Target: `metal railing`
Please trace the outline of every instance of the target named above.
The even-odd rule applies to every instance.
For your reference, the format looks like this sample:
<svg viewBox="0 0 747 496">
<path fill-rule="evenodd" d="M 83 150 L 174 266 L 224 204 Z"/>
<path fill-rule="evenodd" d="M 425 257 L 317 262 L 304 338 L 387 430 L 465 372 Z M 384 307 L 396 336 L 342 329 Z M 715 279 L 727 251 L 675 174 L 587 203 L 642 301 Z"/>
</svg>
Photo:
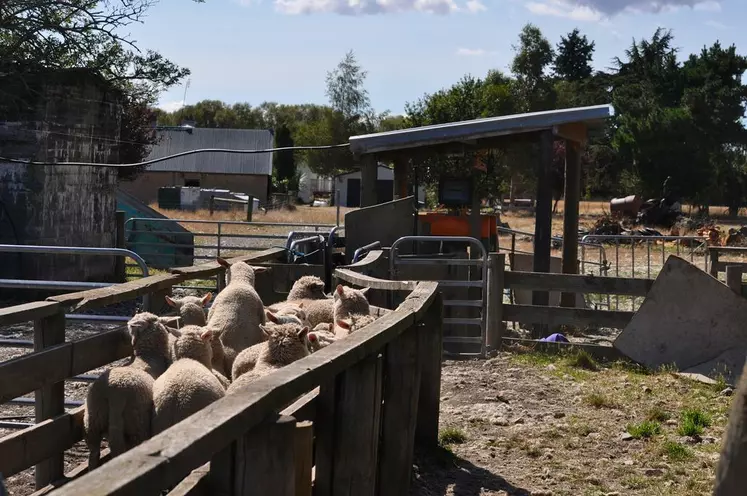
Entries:
<svg viewBox="0 0 747 496">
<path fill-rule="evenodd" d="M 372 250 L 381 248 L 381 243 L 378 241 L 374 241 L 355 250 L 351 263 L 356 263 L 366 255 Z"/>
<path fill-rule="evenodd" d="M 442 266 L 446 265 L 476 267 L 480 270 L 481 280 L 471 280 L 468 270 L 467 279 L 459 280 L 437 280 L 439 287 L 449 287 L 478 288 L 482 291 L 480 299 L 443 299 L 443 307 L 458 308 L 479 308 L 481 317 L 475 318 L 461 318 L 447 317 L 443 319 L 444 326 L 464 325 L 478 326 L 480 330 L 480 336 L 443 336 L 443 343 L 475 344 L 480 346 L 479 356 L 484 357 L 486 352 L 487 294 L 487 274 L 488 262 L 487 253 L 482 243 L 477 238 L 457 236 L 406 236 L 398 239 L 392 244 L 390 252 L 390 272 L 392 280 L 397 280 L 400 274 L 398 269 L 400 265 Z M 444 253 L 421 255 L 400 255 L 398 247 L 404 243 L 436 243 L 458 243 L 466 244 L 470 249 L 470 259 L 449 257 L 453 254 Z M 459 355 L 474 355 L 469 353 L 459 353 Z M 424 278 L 421 280 L 434 280 Z"/>
<path fill-rule="evenodd" d="M 310 256 L 321 252 L 322 264 L 324 260 L 326 252 L 326 244 L 325 237 L 320 234 L 303 238 L 291 240 L 289 236 L 289 244 L 287 247 L 288 263 L 295 263 L 301 260 L 307 260 Z M 299 251 L 302 246 L 306 247 L 304 251 Z M 309 247 L 313 251 L 308 251 Z"/>
</svg>

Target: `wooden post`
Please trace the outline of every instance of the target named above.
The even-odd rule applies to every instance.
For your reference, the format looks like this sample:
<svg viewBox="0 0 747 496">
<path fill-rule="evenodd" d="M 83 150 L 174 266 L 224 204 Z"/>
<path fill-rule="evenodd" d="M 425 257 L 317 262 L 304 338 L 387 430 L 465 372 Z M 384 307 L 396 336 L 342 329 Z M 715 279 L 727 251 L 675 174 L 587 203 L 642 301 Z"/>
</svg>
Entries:
<svg viewBox="0 0 747 496">
<path fill-rule="evenodd" d="M 393 198 L 395 200 L 404 198 L 408 196 L 408 178 L 409 160 L 404 156 L 399 155 L 394 158 L 393 163 L 394 180 L 393 181 Z"/>
<path fill-rule="evenodd" d="M 552 210 L 551 170 L 553 154 L 553 142 L 554 138 L 551 131 L 543 131 L 540 135 L 540 155 L 537 165 L 537 191 L 536 196 L 534 250 L 533 261 L 533 272 L 550 273 Z M 549 291 L 533 291 L 532 305 L 545 306 L 549 305 Z M 534 325 L 533 334 L 536 339 L 546 333 L 547 326 L 541 325 Z"/>
<path fill-rule="evenodd" d="M 65 318 L 64 311 L 60 309 L 60 312 L 45 318 L 34 321 L 34 351 L 39 351 L 65 342 Z M 37 424 L 45 420 L 55 417 L 64 413 L 64 380 L 45 387 L 35 392 L 35 420 Z M 49 484 L 62 478 L 64 474 L 64 451 L 40 463 L 35 466 L 35 484 L 38 491 Z"/>
<path fill-rule="evenodd" d="M 314 496 L 330 496 L 332 492 L 332 478 L 334 461 L 334 445 L 336 430 L 335 408 L 336 394 L 340 376 L 321 384 L 319 395 L 317 399 L 314 426 L 315 444 L 314 451 L 315 475 L 313 489 Z"/>
<path fill-rule="evenodd" d="M 235 478 L 232 496 L 259 496 L 263 495 L 284 496 L 295 496 L 295 455 L 294 451 L 296 431 L 296 419 L 289 416 L 279 416 L 278 418 L 262 424 L 251 430 L 241 439 L 236 443 L 235 460 Z"/>
<path fill-rule="evenodd" d="M 115 246 L 122 249 L 126 249 L 125 226 L 125 211 L 115 211 L 116 233 Z M 126 281 L 126 258 L 121 256 L 115 256 L 115 281 L 122 283 Z"/>
<path fill-rule="evenodd" d="M 312 496 L 312 478 L 313 456 L 313 424 L 309 421 L 296 423 L 294 446 L 295 466 L 295 496 Z"/>
<path fill-rule="evenodd" d="M 503 319 L 503 301 L 505 258 L 505 254 L 495 253 L 489 253 L 488 281 L 487 304 L 487 348 L 495 350 L 499 350 L 502 343 Z"/>
<path fill-rule="evenodd" d="M 418 406 L 418 396 L 420 388 L 421 372 L 418 361 L 419 353 L 420 331 L 416 324 L 386 346 L 384 365 L 385 376 L 384 403 L 382 418 L 382 437 L 378 470 L 379 470 L 377 495 L 382 496 L 409 494 Z"/>
<path fill-rule="evenodd" d="M 710 259 L 710 263 L 709 272 L 712 277 L 718 278 L 719 251 L 715 250 L 711 250 L 709 247 L 708 251 Z"/>
<path fill-rule="evenodd" d="M 565 146 L 565 198 L 563 236 L 562 274 L 578 274 L 578 234 L 579 216 L 581 155 L 580 151 L 581 147 L 579 143 L 565 139 Z M 576 307 L 576 293 L 563 292 L 561 296 L 560 305 L 566 307 Z"/>
<path fill-rule="evenodd" d="M 253 210 L 254 200 L 254 196 L 250 195 L 248 195 L 247 209 L 246 212 L 246 221 L 248 222 L 252 222 Z"/>
<path fill-rule="evenodd" d="M 438 442 L 441 378 L 441 364 L 443 352 L 442 336 L 443 310 L 442 295 L 439 293 L 434 300 L 422 321 L 418 323 L 418 332 L 420 340 L 418 348 L 421 376 L 417 415 L 416 439 L 419 444 L 428 448 L 437 446 Z"/>
<path fill-rule="evenodd" d="M 382 359 L 375 355 L 364 359 L 338 376 L 334 390 L 333 417 L 323 420 L 325 425 L 317 434 L 315 495 L 356 496 L 374 496 L 377 474 L 380 422 L 382 378 Z M 330 390 L 323 386 L 320 390 L 320 403 L 325 405 L 322 410 L 329 410 Z M 317 416 L 321 419 L 323 414 L 317 409 Z M 330 419 L 335 424 L 329 425 Z"/>
<path fill-rule="evenodd" d="M 725 269 L 726 269 L 726 282 L 727 286 L 731 289 L 737 294 L 741 296 L 742 292 L 742 266 L 738 265 L 727 265 Z"/>
<path fill-rule="evenodd" d="M 361 193 L 360 197 L 361 201 L 361 207 L 372 206 L 378 204 L 377 197 L 378 165 L 376 157 L 371 154 L 367 154 L 360 157 L 361 183 Z"/>
<path fill-rule="evenodd" d="M 209 212 L 210 216 L 213 216 L 215 207 L 215 196 L 213 195 L 211 195 L 209 202 Z"/>
</svg>

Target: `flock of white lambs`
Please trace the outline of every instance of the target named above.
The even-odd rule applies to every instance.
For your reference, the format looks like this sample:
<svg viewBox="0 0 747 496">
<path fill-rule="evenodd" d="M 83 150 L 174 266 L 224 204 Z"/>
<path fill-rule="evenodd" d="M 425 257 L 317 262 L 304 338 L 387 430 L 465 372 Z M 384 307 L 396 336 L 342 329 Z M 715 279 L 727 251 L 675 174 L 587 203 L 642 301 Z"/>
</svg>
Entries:
<svg viewBox="0 0 747 496">
<path fill-rule="evenodd" d="M 240 262 L 230 264 L 219 257 L 218 262 L 226 268 L 226 286 L 216 297 L 206 317 L 205 308 L 212 298 L 211 293 L 202 298 L 190 296 L 179 299 L 166 298 L 167 303 L 178 310 L 182 323 L 180 330 L 167 326 L 164 319 L 148 312 L 138 313 L 127 324 L 133 348 L 133 359 L 129 365 L 110 369 L 91 384 L 87 394 L 84 421 L 86 443 L 89 449 L 89 471 L 100 465 L 100 444 L 103 436 L 108 440 L 112 458 L 165 430 L 222 397 L 233 393 L 260 377 L 291 363 L 372 322 L 366 291 L 337 285 L 332 297 L 325 294 L 323 281 L 316 276 L 304 276 L 295 282 L 286 301 L 265 307 L 254 287 L 256 273 L 267 270 Z"/>
</svg>

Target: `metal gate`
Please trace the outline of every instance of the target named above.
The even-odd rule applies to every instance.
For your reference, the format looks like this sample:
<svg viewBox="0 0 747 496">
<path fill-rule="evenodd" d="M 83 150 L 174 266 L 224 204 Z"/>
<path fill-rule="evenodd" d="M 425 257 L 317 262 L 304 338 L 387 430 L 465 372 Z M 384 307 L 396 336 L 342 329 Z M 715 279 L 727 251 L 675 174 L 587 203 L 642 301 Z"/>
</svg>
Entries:
<svg viewBox="0 0 747 496">
<path fill-rule="evenodd" d="M 481 279 L 477 280 L 472 279 L 472 271 L 467 271 L 466 279 L 454 279 L 450 280 L 436 279 L 426 276 L 417 280 L 436 280 L 440 287 L 480 288 L 481 295 L 479 299 L 450 299 L 444 298 L 443 303 L 445 309 L 461 308 L 479 308 L 480 317 L 474 318 L 448 317 L 443 319 L 443 325 L 447 327 L 461 325 L 480 327 L 480 336 L 449 336 L 445 333 L 443 343 L 475 344 L 480 346 L 480 353 L 455 353 L 459 355 L 478 355 L 484 358 L 486 351 L 487 294 L 487 275 L 488 259 L 486 250 L 479 240 L 471 237 L 445 236 L 406 236 L 398 239 L 392 244 L 390 254 L 390 278 L 397 281 L 403 273 L 399 267 L 406 265 L 413 265 L 438 267 L 449 266 L 461 266 L 474 267 L 478 269 Z M 433 253 L 418 255 L 400 254 L 400 246 L 410 243 L 440 243 L 438 253 Z M 470 258 L 465 259 L 453 257 L 457 253 L 444 253 L 444 243 L 453 244 L 457 242 L 468 246 Z M 438 273 L 434 270 L 433 277 L 439 277 Z"/>
</svg>

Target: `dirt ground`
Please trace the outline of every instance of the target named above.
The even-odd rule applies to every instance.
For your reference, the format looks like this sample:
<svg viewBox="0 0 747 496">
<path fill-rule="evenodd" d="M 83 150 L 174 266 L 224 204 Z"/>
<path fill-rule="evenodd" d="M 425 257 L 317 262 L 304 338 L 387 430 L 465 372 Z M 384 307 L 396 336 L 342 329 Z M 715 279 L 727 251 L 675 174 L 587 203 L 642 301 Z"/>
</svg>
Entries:
<svg viewBox="0 0 747 496">
<path fill-rule="evenodd" d="M 720 440 L 727 420 L 730 398 L 715 387 L 683 379 L 667 371 L 649 374 L 617 364 L 601 366 L 597 371 L 582 369 L 570 358 L 503 353 L 492 360 L 446 361 L 443 366 L 440 428 L 442 449 L 437 453 L 418 454 L 415 463 L 415 480 L 411 496 L 546 495 L 665 495 L 692 496 L 710 493 L 720 449 Z M 707 417 L 709 426 L 696 437 L 685 436 L 683 414 L 691 408 Z M 650 438 L 628 439 L 628 430 L 640 436 L 641 423 L 651 419 L 644 434 L 652 434 Z"/>
</svg>

